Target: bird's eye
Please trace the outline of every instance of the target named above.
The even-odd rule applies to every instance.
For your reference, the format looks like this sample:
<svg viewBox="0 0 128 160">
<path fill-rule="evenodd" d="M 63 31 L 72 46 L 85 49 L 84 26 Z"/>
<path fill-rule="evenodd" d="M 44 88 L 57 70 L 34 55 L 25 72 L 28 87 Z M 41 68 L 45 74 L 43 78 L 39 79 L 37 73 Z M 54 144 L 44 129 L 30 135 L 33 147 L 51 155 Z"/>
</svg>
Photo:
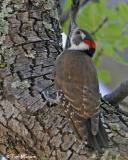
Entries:
<svg viewBox="0 0 128 160">
<path fill-rule="evenodd" d="M 76 34 L 80 34 L 80 31 L 77 31 Z"/>
</svg>

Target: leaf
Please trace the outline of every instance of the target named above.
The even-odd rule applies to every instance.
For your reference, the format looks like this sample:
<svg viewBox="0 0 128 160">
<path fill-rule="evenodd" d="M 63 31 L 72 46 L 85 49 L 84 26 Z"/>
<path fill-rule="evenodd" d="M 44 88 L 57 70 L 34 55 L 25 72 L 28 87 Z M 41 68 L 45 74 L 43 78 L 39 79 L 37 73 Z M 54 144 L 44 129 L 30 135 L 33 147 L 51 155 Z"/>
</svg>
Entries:
<svg viewBox="0 0 128 160">
<path fill-rule="evenodd" d="M 128 19 L 126 12 L 127 14 L 128 12 L 128 4 L 127 6 L 125 2 L 120 2 L 122 3 L 119 3 L 118 7 L 118 11 L 120 15 L 121 16 L 123 21 L 127 21 Z"/>
</svg>

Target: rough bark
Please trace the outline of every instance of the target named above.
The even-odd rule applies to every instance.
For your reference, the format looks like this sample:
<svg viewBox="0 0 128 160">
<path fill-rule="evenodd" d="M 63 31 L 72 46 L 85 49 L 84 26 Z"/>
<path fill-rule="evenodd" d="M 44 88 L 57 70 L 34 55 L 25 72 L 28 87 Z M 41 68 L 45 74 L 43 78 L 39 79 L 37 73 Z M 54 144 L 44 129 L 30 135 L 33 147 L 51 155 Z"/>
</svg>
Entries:
<svg viewBox="0 0 128 160">
<path fill-rule="evenodd" d="M 6 18 L 9 28 L 8 33 L 5 38 L 4 44 L 7 48 L 8 54 L 1 54 L 1 64 L 5 64 L 0 69 L 0 140 L 0 152 L 1 154 L 14 160 L 14 155 L 19 157 L 24 154 L 28 156 L 33 156 L 33 159 L 41 160 L 45 158 L 49 160 L 73 160 L 100 159 L 96 157 L 89 152 L 87 147 L 80 149 L 80 144 L 75 140 L 75 136 L 68 123 L 64 115 L 60 106 L 47 107 L 45 100 L 41 96 L 41 92 L 54 82 L 52 72 L 54 68 L 54 61 L 57 55 L 62 51 L 61 44 L 60 28 L 57 16 L 58 1 L 52 0 L 53 1 L 39 0 L 23 0 L 18 4 L 18 8 L 14 1 L 10 2 L 8 5 L 12 10 L 12 15 Z M 122 143 L 122 148 L 113 149 L 114 154 L 112 155 L 116 157 L 117 153 L 121 150 L 120 154 L 123 154 L 123 160 L 127 157 L 127 142 L 125 139 Z M 107 152 L 106 152 L 108 160 L 113 156 Z M 50 94 L 55 91 L 54 87 L 50 87 Z M 14 54 L 9 55 L 11 49 Z M 104 158 L 105 154 L 100 157 Z"/>
</svg>

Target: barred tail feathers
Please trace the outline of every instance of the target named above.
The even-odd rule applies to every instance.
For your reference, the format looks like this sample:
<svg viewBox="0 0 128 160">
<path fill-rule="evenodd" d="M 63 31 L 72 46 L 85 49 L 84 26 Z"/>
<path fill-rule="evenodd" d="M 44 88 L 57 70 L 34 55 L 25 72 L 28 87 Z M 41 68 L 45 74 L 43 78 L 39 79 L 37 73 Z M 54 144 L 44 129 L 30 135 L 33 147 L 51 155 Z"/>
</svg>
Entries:
<svg viewBox="0 0 128 160">
<path fill-rule="evenodd" d="M 95 150 L 96 150 L 100 151 L 102 148 L 106 148 L 108 145 L 108 136 L 102 123 L 101 119 L 99 117 L 99 127 L 98 131 L 96 135 L 93 135 L 91 129 L 91 119 L 86 120 L 85 125 L 86 125 L 87 135 L 87 141 L 89 146 Z"/>
</svg>

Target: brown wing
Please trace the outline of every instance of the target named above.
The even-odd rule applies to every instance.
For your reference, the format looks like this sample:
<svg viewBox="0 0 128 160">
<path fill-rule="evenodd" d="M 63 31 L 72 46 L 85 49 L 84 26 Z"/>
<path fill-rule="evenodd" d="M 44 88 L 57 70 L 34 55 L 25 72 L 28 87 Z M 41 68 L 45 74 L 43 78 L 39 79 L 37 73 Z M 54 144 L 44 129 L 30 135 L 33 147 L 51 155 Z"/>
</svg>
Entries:
<svg viewBox="0 0 128 160">
<path fill-rule="evenodd" d="M 56 86 L 58 90 L 62 90 L 65 99 L 70 103 L 69 117 L 72 118 L 74 122 L 75 121 L 81 121 L 81 118 L 88 119 L 96 115 L 99 109 L 99 98 L 100 98 L 98 81 L 95 67 L 90 57 L 84 52 L 76 51 L 72 50 L 68 50 L 66 51 L 65 51 L 57 58 L 56 63 L 56 71 L 55 80 Z M 74 114 L 72 115 L 74 116 L 70 117 L 70 114 Z"/>
</svg>

